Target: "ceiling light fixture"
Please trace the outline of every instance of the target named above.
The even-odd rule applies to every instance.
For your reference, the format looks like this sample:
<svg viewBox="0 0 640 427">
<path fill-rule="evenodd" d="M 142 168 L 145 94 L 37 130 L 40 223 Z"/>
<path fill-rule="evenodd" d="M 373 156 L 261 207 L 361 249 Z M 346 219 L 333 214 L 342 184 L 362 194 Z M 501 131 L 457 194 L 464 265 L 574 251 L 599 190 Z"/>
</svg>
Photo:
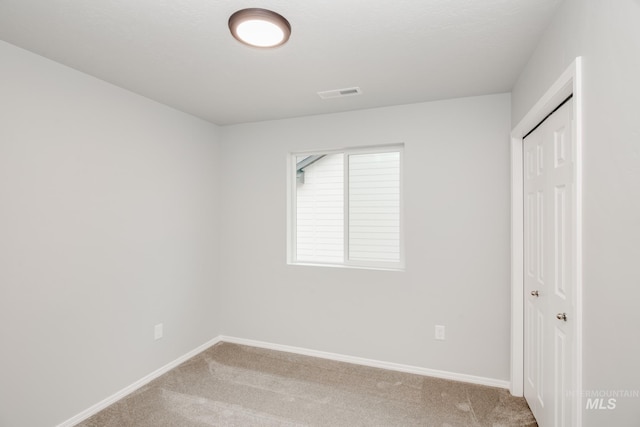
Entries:
<svg viewBox="0 0 640 427">
<path fill-rule="evenodd" d="M 282 45 L 288 40 L 291 33 L 291 27 L 288 21 L 282 16 L 272 11 L 258 8 L 250 8 L 237 11 L 230 17 L 228 23 L 231 33 L 236 39 L 245 44 L 256 47 L 267 48 L 276 47 Z"/>
</svg>

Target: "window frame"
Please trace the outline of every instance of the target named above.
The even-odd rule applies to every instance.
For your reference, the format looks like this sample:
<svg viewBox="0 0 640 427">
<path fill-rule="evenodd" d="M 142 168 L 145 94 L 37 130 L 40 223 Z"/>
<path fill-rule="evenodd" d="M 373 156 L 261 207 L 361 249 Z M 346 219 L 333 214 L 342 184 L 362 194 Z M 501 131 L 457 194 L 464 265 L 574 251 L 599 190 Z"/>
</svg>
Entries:
<svg viewBox="0 0 640 427">
<path fill-rule="evenodd" d="M 287 160 L 287 182 L 288 186 L 287 209 L 287 264 L 292 265 L 334 267 L 383 270 L 404 271 L 405 267 L 404 205 L 404 143 L 384 145 L 323 150 L 314 150 L 295 152 L 289 152 Z M 399 152 L 399 261 L 354 261 L 349 259 L 349 156 L 354 155 Z M 343 154 L 343 244 L 343 262 L 299 261 L 297 257 L 297 182 L 296 178 L 297 164 L 297 158 L 301 156 L 320 155 Z"/>
</svg>

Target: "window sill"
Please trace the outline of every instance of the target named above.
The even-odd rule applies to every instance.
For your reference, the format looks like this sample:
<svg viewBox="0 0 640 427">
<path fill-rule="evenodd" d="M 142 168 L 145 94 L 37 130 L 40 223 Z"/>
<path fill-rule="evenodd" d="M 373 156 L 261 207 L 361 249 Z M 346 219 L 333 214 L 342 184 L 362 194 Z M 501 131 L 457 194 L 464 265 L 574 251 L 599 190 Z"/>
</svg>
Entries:
<svg viewBox="0 0 640 427">
<path fill-rule="evenodd" d="M 306 262 L 288 262 L 287 265 L 290 266 L 313 267 L 322 267 L 347 269 L 364 270 L 384 271 L 399 272 L 405 272 L 405 266 L 399 267 L 369 266 L 357 265 L 333 264 L 314 263 Z"/>
</svg>

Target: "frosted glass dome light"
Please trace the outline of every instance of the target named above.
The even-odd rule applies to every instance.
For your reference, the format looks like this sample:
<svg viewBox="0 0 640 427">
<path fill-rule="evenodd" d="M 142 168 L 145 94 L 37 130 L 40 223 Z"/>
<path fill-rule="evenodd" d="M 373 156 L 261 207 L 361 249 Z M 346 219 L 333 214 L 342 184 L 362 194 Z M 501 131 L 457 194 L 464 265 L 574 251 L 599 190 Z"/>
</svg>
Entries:
<svg viewBox="0 0 640 427">
<path fill-rule="evenodd" d="M 289 22 L 283 17 L 275 12 L 263 9 L 252 8 L 250 9 L 245 9 L 235 12 L 229 19 L 229 27 L 232 34 L 235 38 L 241 42 L 251 46 L 264 48 L 275 47 L 282 45 L 288 40 L 291 33 L 291 28 Z"/>
</svg>

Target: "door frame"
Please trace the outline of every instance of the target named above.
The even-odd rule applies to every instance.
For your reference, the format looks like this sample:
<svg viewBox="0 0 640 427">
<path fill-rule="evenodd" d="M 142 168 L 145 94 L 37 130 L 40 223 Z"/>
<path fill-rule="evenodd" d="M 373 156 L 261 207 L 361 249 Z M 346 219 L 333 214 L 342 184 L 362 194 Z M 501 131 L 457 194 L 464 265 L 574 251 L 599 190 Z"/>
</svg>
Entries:
<svg viewBox="0 0 640 427">
<path fill-rule="evenodd" d="M 524 239 L 523 144 L 523 137 L 538 124 L 569 96 L 573 94 L 573 137 L 575 141 L 575 196 L 573 202 L 575 217 L 575 232 L 572 244 L 575 257 L 573 268 L 575 280 L 575 341 L 573 350 L 573 383 L 569 387 L 572 392 L 572 406 L 574 425 L 581 426 L 582 410 L 582 336 L 582 202 L 583 191 L 582 187 L 583 105 L 582 80 L 582 58 L 578 56 L 516 126 L 511 130 L 511 372 L 510 393 L 515 396 L 523 396 L 524 392 Z"/>
</svg>

